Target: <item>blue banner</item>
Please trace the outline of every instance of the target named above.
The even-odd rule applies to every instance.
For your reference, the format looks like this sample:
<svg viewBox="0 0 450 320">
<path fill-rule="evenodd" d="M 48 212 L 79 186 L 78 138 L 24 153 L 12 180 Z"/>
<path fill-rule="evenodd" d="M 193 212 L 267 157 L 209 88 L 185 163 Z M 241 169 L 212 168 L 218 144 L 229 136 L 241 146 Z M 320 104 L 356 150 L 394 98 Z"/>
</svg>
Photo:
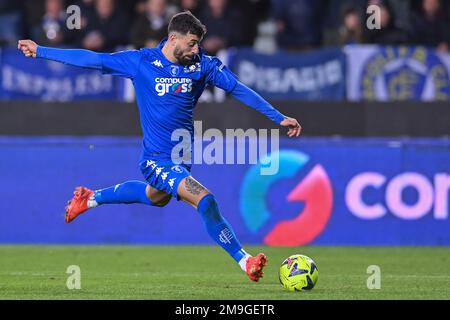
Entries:
<svg viewBox="0 0 450 320">
<path fill-rule="evenodd" d="M 0 99 L 33 99 L 47 101 L 57 101 L 90 100 L 96 99 L 107 100 L 124 100 L 125 90 L 125 79 L 104 75 L 99 71 L 84 69 L 66 65 L 61 63 L 47 60 L 25 58 L 23 54 L 16 49 L 6 48 L 0 51 Z"/>
<path fill-rule="evenodd" d="M 403 101 L 407 100 L 430 101 L 450 100 L 450 54 L 440 53 L 434 49 L 417 46 L 394 46 L 352 45 L 345 48 L 347 59 L 347 96 L 349 100 L 356 101 L 364 100 L 369 101 Z"/>
<path fill-rule="evenodd" d="M 295 140 L 281 139 L 280 152 L 271 154 L 279 163 L 276 175 L 261 175 L 260 165 L 194 165 L 192 174 L 215 194 L 222 213 L 229 220 L 242 243 L 277 246 L 318 245 L 450 245 L 449 195 L 450 187 L 450 141 L 434 139 L 329 139 L 304 138 Z M 22 138 L 0 137 L 0 191 L 2 198 L 0 205 L 0 243 L 83 243 L 166 244 L 213 244 L 195 210 L 184 203 L 173 200 L 164 208 L 141 205 L 104 205 L 87 212 L 70 224 L 64 223 L 64 208 L 75 187 L 81 185 L 96 189 L 135 179 L 143 180 L 137 164 L 140 153 L 140 138 Z"/>
<path fill-rule="evenodd" d="M 289 53 L 282 51 L 271 55 L 259 54 L 250 49 L 238 49 L 230 55 L 230 66 L 242 82 L 261 94 L 264 98 L 278 100 L 341 100 L 345 98 L 345 56 L 341 49 L 333 49 L 329 48 L 308 53 Z"/>
</svg>

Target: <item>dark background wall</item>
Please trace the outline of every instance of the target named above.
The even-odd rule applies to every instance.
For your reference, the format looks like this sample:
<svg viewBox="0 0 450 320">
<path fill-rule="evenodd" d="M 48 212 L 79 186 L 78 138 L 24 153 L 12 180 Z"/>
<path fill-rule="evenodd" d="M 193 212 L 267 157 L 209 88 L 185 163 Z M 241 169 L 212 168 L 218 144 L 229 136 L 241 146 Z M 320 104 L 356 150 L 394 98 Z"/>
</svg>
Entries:
<svg viewBox="0 0 450 320">
<path fill-rule="evenodd" d="M 318 103 L 304 102 L 272 102 L 285 115 L 297 118 L 303 127 L 303 135 L 308 136 L 422 136 L 437 137 L 450 135 L 450 105 L 446 103 L 403 102 L 399 103 L 350 103 L 322 102 Z M 0 135 L 119 135 L 132 136 L 141 134 L 138 111 L 134 103 L 124 103 L 104 101 L 95 101 L 71 103 L 55 103 L 27 101 L 2 101 L 0 105 Z M 276 128 L 278 127 L 262 115 L 237 101 L 231 99 L 221 104 L 211 103 L 199 104 L 196 110 L 195 120 L 203 120 L 203 129 L 216 128 L 223 130 L 230 128 Z"/>
</svg>

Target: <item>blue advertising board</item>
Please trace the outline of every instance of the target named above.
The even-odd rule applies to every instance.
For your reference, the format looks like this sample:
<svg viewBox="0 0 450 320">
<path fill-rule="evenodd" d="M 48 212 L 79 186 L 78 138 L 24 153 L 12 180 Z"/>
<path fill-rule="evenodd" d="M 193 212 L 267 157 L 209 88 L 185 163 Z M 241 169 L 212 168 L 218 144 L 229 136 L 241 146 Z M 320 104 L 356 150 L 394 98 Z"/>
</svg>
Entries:
<svg viewBox="0 0 450 320">
<path fill-rule="evenodd" d="M 239 49 L 230 52 L 229 65 L 242 82 L 258 92 L 265 98 L 279 100 L 343 100 L 345 96 L 345 67 L 346 57 L 341 49 L 329 48 L 307 53 L 290 53 L 283 51 L 268 55 L 258 53 L 250 49 Z"/>
<path fill-rule="evenodd" d="M 103 75 L 100 71 L 84 69 L 63 64 L 58 62 L 40 59 L 35 59 L 25 58 L 21 52 L 16 49 L 10 48 L 0 49 L 0 99 L 10 100 L 15 99 L 30 99 L 48 101 L 63 101 L 100 99 L 105 100 L 124 100 L 126 80 L 108 75 Z"/>
<path fill-rule="evenodd" d="M 450 245 L 449 195 L 450 185 L 450 141 L 443 139 L 333 139 L 304 138 L 280 140 L 280 152 L 271 154 L 279 163 L 276 175 L 261 175 L 259 165 L 201 164 L 193 166 L 192 174 L 215 194 L 222 213 L 232 225 L 241 242 L 249 244 L 264 244 L 273 246 L 324 245 Z M 173 200 L 164 208 L 141 205 L 104 205 L 87 212 L 70 224 L 64 223 L 64 208 L 75 187 L 81 185 L 96 189 L 114 185 L 127 180 L 143 180 L 137 164 L 140 153 L 140 138 L 77 137 L 44 137 L 38 138 L 0 137 L 0 190 L 2 197 L 0 204 L 0 243 L 112 243 L 135 244 L 213 244 L 196 211 L 184 203 Z"/>
</svg>

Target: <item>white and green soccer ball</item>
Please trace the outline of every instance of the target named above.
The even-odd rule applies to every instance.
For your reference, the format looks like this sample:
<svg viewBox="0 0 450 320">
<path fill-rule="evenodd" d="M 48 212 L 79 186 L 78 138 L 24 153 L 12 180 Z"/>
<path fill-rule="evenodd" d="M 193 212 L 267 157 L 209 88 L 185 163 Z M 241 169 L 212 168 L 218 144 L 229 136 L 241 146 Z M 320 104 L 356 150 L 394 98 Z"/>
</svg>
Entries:
<svg viewBox="0 0 450 320">
<path fill-rule="evenodd" d="M 317 266 L 314 261 L 310 258 L 304 255 L 296 254 L 289 257 L 285 260 L 283 262 L 279 269 L 279 280 L 282 285 L 286 290 L 293 291 L 311 290 L 316 284 L 318 280 L 318 271 Z"/>
</svg>

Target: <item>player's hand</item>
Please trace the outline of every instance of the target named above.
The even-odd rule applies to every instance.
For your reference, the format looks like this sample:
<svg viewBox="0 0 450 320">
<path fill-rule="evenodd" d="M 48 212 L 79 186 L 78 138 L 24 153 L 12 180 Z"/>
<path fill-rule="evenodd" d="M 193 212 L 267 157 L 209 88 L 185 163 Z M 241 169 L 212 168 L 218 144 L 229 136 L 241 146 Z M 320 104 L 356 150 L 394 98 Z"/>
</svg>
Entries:
<svg viewBox="0 0 450 320">
<path fill-rule="evenodd" d="M 36 58 L 37 50 L 37 45 L 34 41 L 30 40 L 19 40 L 18 43 L 18 49 L 21 50 L 26 57 L 31 57 Z"/>
<path fill-rule="evenodd" d="M 291 137 L 297 137 L 300 135 L 302 128 L 296 119 L 288 117 L 287 117 L 279 124 L 284 127 L 288 127 L 288 136 Z"/>
</svg>

